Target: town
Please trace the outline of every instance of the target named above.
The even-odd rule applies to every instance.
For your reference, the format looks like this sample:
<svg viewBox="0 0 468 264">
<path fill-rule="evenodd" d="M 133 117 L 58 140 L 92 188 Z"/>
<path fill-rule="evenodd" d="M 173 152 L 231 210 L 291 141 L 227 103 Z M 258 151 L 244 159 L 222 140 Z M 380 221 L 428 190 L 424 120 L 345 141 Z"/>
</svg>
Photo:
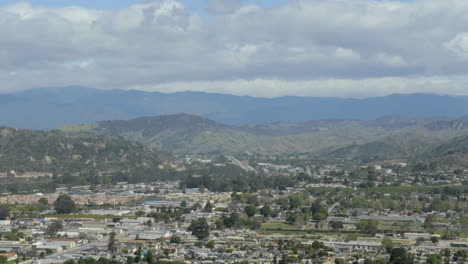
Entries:
<svg viewBox="0 0 468 264">
<path fill-rule="evenodd" d="M 412 263 L 466 263 L 468 255 L 468 210 L 466 180 L 467 171 L 436 168 L 419 164 L 412 166 L 400 163 L 396 164 L 344 167 L 342 163 L 316 166 L 308 164 L 304 166 L 277 164 L 263 161 L 255 163 L 240 159 L 226 161 L 222 164 L 200 157 L 185 160 L 193 165 L 227 169 L 234 165 L 247 174 L 257 173 L 249 177 L 264 187 L 258 188 L 237 178 L 214 179 L 204 175 L 192 175 L 185 179 L 147 183 L 120 182 L 113 184 L 58 187 L 53 193 L 12 194 L 6 193 L 0 197 L 1 236 L 0 249 L 1 263 L 142 263 L 326 263 L 349 264 Z"/>
</svg>

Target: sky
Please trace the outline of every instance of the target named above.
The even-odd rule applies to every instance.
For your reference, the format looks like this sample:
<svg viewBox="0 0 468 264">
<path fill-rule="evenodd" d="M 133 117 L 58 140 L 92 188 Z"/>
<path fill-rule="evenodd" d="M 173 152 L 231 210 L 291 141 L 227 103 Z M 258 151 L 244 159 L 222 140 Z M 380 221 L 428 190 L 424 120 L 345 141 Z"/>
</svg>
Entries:
<svg viewBox="0 0 468 264">
<path fill-rule="evenodd" d="M 363 98 L 398 93 L 430 93 L 456 95 L 468 95 L 468 0 L 419 0 L 409 1 L 375 0 L 132 0 L 42 0 L 26 1 L 0 0 L 0 92 L 10 92 L 40 87 L 54 87 L 78 85 L 102 89 L 134 89 L 165 92 L 198 91 L 267 97 L 292 95 Z"/>
</svg>

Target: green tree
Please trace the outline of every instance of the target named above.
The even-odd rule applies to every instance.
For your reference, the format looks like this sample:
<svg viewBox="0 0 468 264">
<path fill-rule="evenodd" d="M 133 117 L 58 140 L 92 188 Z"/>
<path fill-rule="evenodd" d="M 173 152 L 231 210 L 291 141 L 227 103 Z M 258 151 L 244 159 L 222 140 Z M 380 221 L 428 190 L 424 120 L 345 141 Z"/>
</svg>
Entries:
<svg viewBox="0 0 468 264">
<path fill-rule="evenodd" d="M 271 207 L 268 205 L 264 205 L 260 210 L 260 214 L 261 214 L 265 217 L 269 217 L 272 213 Z"/>
<path fill-rule="evenodd" d="M 413 256 L 406 251 L 406 249 L 402 248 L 393 248 L 390 253 L 390 257 L 389 262 L 391 264 L 412 264 L 414 263 Z"/>
<path fill-rule="evenodd" d="M 58 214 L 67 214 L 72 213 L 76 211 L 76 207 L 75 203 L 71 198 L 71 197 L 65 194 L 61 194 L 57 199 L 54 204 L 55 209 Z"/>
<path fill-rule="evenodd" d="M 0 220 L 4 220 L 10 216 L 10 210 L 8 206 L 6 205 L 1 205 L 0 208 Z"/>
<path fill-rule="evenodd" d="M 335 264 L 346 264 L 347 262 L 343 259 L 336 258 L 335 260 Z"/>
<path fill-rule="evenodd" d="M 135 254 L 134 252 L 135 257 L 134 259 L 135 263 L 139 263 L 141 261 L 142 251 L 141 245 L 135 252 Z"/>
<path fill-rule="evenodd" d="M 311 207 L 312 217 L 314 220 L 321 221 L 327 218 L 328 217 L 328 213 L 326 209 L 321 205 L 321 201 L 320 200 L 316 200 L 312 205 Z"/>
<path fill-rule="evenodd" d="M 298 193 L 296 194 L 291 195 L 288 197 L 289 201 L 290 208 L 294 209 L 297 208 L 298 208 L 305 204 L 306 198 L 305 194 Z"/>
<path fill-rule="evenodd" d="M 206 246 L 204 247 L 211 249 L 213 249 L 214 248 L 216 244 L 215 241 L 210 241 L 204 245 Z"/>
<path fill-rule="evenodd" d="M 342 221 L 330 221 L 330 226 L 333 227 L 331 228 L 335 230 L 342 229 L 344 226 Z"/>
<path fill-rule="evenodd" d="M 7 264 L 8 260 L 7 257 L 3 256 L 0 256 L 0 264 Z"/>
<path fill-rule="evenodd" d="M 204 208 L 204 211 L 207 212 L 212 212 L 213 208 L 213 206 L 210 201 L 211 200 L 208 200 Z"/>
<path fill-rule="evenodd" d="M 374 236 L 378 231 L 379 222 L 375 220 L 363 220 L 359 222 L 356 227 L 360 230 L 372 236 Z"/>
<path fill-rule="evenodd" d="M 116 244 L 115 246 L 116 240 L 116 233 L 113 231 L 109 233 L 109 238 L 107 247 L 109 252 L 113 252 L 112 253 L 116 251 Z"/>
<path fill-rule="evenodd" d="M 426 263 L 429 264 L 442 264 L 442 256 L 441 256 L 437 254 L 431 254 L 427 255 Z"/>
<path fill-rule="evenodd" d="M 231 228 L 239 225 L 240 223 L 240 217 L 238 213 L 234 212 L 233 212 L 228 216 L 230 217 L 223 216 L 223 223 L 227 228 Z"/>
<path fill-rule="evenodd" d="M 208 237 L 209 237 L 209 230 L 210 232 L 209 226 L 205 218 L 201 218 L 197 220 L 192 220 L 191 224 L 188 229 L 188 230 L 192 232 L 192 235 L 196 236 L 199 240 L 202 240 Z"/>
<path fill-rule="evenodd" d="M 387 253 L 391 253 L 390 252 L 392 248 L 393 250 L 394 244 L 391 238 L 387 237 L 385 237 L 382 241 L 382 245 L 384 249 L 385 249 Z"/>
<path fill-rule="evenodd" d="M 56 235 L 58 231 L 59 231 L 63 228 L 63 224 L 60 222 L 52 222 L 47 226 L 46 235 L 50 237 L 52 237 Z"/>
<path fill-rule="evenodd" d="M 244 209 L 244 211 L 249 218 L 254 216 L 256 213 L 257 212 L 257 208 L 255 206 L 251 205 L 247 205 Z"/>
<path fill-rule="evenodd" d="M 43 197 L 42 197 L 38 200 L 38 204 L 41 210 L 43 210 L 47 209 L 49 203 L 47 198 Z"/>
<path fill-rule="evenodd" d="M 173 243 L 178 244 L 182 243 L 182 239 L 178 236 L 172 236 L 170 239 L 170 243 Z"/>
<path fill-rule="evenodd" d="M 468 258 L 468 250 L 462 249 L 458 249 L 454 254 L 453 259 L 454 261 L 463 262 L 467 260 Z"/>
<path fill-rule="evenodd" d="M 153 253 L 150 251 L 148 251 L 145 257 L 145 261 L 149 264 L 150 264 L 154 263 L 154 259 L 155 261 Z"/>
</svg>

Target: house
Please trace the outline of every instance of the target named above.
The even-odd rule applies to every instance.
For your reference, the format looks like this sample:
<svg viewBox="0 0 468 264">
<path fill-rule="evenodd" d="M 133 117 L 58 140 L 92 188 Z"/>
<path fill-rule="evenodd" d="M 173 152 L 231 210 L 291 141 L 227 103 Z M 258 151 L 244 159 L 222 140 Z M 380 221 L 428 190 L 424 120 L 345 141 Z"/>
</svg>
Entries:
<svg viewBox="0 0 468 264">
<path fill-rule="evenodd" d="M 86 221 L 82 223 L 82 227 L 85 228 L 90 228 L 105 229 L 107 227 L 107 223 L 106 222 L 96 221 Z"/>
<path fill-rule="evenodd" d="M 325 245 L 330 247 L 335 248 L 336 251 L 345 252 L 353 252 L 361 250 L 364 251 L 377 251 L 381 249 L 382 247 L 382 243 L 380 242 L 355 241 L 343 242 L 339 242 L 334 241 L 330 242 L 324 242 Z"/>
<path fill-rule="evenodd" d="M 29 250 L 30 246 L 29 244 L 23 244 L 17 241 L 0 241 L 0 250 L 8 252 L 10 252 L 15 251 L 13 252 L 21 251 L 25 251 Z"/>
<path fill-rule="evenodd" d="M 13 253 L 0 253 L 0 256 L 6 257 L 7 259 L 7 261 L 13 261 L 17 259 L 18 259 L 18 258 L 17 254 Z"/>
<path fill-rule="evenodd" d="M 126 218 L 119 221 L 120 224 L 122 229 L 125 230 L 139 230 L 144 228 L 144 221 L 142 220 Z"/>
<path fill-rule="evenodd" d="M 55 244 L 60 245 L 65 249 L 70 249 L 75 247 L 80 241 L 81 240 L 75 239 L 48 239 L 48 243 L 51 244 Z"/>
<path fill-rule="evenodd" d="M 3 227 L 7 227 L 11 226 L 11 220 L 0 220 L 0 226 Z"/>
<path fill-rule="evenodd" d="M 171 237 L 171 233 L 167 231 L 163 230 L 158 230 L 154 231 L 142 232 L 138 234 L 138 238 L 141 240 L 156 240 L 162 238 L 166 238 Z"/>
</svg>

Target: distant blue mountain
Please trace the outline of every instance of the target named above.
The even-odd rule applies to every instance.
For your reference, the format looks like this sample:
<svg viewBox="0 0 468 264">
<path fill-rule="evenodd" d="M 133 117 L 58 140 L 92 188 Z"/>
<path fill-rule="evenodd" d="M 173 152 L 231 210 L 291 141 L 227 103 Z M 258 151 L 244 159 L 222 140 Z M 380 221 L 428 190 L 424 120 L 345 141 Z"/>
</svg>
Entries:
<svg viewBox="0 0 468 264">
<path fill-rule="evenodd" d="M 37 129 L 49 129 L 68 124 L 90 123 L 103 120 L 124 120 L 144 116 L 166 115 L 181 113 L 187 113 L 202 116 L 224 124 L 237 125 L 282 121 L 301 122 L 310 120 L 333 119 L 347 119 L 370 120 L 385 116 L 432 117 L 453 117 L 468 115 L 468 98 L 425 94 L 398 94 L 381 97 L 362 99 L 325 98 L 307 97 L 297 97 L 261 98 L 197 92 L 181 92 L 168 94 L 155 92 L 112 90 L 102 90 L 80 87 L 65 87 L 63 88 L 40 88 L 9 94 L 0 95 L 0 125 L 20 128 Z"/>
</svg>

